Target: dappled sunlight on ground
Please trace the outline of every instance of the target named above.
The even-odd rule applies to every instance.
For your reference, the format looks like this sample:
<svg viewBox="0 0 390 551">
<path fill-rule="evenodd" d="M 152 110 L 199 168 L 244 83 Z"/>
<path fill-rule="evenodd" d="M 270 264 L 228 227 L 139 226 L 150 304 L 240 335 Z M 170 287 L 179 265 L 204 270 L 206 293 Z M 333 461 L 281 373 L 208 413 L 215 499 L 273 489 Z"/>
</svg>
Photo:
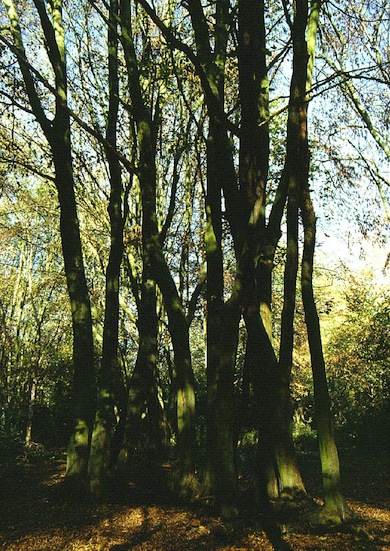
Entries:
<svg viewBox="0 0 390 551">
<path fill-rule="evenodd" d="M 139 499 L 134 494 L 132 502 L 115 502 L 96 506 L 86 503 L 77 503 L 63 500 L 59 489 L 64 470 L 63 455 L 61 459 L 53 459 L 33 465 L 20 466 L 5 473 L 0 480 L 0 548 L 12 551 L 126 551 L 196 551 L 200 550 L 231 551 L 258 550 L 271 551 L 275 549 L 295 551 L 384 551 L 390 548 L 390 521 L 389 502 L 384 485 L 387 474 L 374 465 L 377 484 L 364 483 L 373 480 L 364 464 L 357 473 L 357 462 L 346 482 L 348 504 L 355 519 L 353 523 L 341 528 L 323 530 L 312 525 L 304 507 L 288 519 L 279 518 L 278 524 L 266 527 L 261 518 L 242 519 L 239 525 L 233 528 L 199 507 L 189 508 L 157 503 L 147 499 Z"/>
</svg>

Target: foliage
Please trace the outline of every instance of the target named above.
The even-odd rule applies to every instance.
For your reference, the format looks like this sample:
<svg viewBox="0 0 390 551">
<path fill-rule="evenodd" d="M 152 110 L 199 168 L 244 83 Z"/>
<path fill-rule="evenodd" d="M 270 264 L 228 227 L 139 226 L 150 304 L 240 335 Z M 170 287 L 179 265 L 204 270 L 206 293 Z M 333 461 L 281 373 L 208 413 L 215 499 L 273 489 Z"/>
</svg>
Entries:
<svg viewBox="0 0 390 551">
<path fill-rule="evenodd" d="M 371 440 L 381 434 L 380 428 L 386 432 L 388 424 L 388 402 L 390 378 L 390 335 L 389 331 L 390 325 L 389 291 L 377 289 L 368 276 L 365 280 L 357 278 L 352 280 L 345 293 L 345 310 L 344 319 L 333 329 L 331 338 L 327 348 L 329 385 L 332 394 L 334 411 L 338 425 L 354 436 L 358 436 Z"/>
<path fill-rule="evenodd" d="M 63 276 L 61 271 L 57 228 L 53 222 L 53 212 L 47 208 L 48 195 L 52 192 L 35 186 L 18 189 L 13 179 L 9 177 L 0 202 L 0 262 L 1 266 L 0 287 L 2 298 L 0 313 L 1 346 L 0 351 L 1 380 L 0 407 L 1 428 L 10 436 L 24 438 L 26 429 L 32 385 L 35 385 L 33 435 L 39 442 L 63 445 L 69 406 L 67 403 L 71 378 L 71 347 Z"/>
</svg>

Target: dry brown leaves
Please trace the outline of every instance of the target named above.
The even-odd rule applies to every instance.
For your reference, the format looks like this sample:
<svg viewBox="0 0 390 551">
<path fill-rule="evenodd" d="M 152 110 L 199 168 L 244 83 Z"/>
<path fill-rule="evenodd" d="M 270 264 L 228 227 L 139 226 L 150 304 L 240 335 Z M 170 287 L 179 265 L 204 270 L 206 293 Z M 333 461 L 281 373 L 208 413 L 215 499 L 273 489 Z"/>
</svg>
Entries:
<svg viewBox="0 0 390 551">
<path fill-rule="evenodd" d="M 258 550 L 269 551 L 276 549 L 295 551 L 325 551 L 332 550 L 355 551 L 384 551 L 390 549 L 390 503 L 383 488 L 379 495 L 372 495 L 372 487 L 366 500 L 352 498 L 347 501 L 356 519 L 354 523 L 343 528 L 321 533 L 313 527 L 304 515 L 289 523 L 282 523 L 266 529 L 261 524 L 261 519 L 242 522 L 239 527 L 232 528 L 217 518 L 208 516 L 199 509 L 190 509 L 152 504 L 134 505 L 113 503 L 96 506 L 64 502 L 55 491 L 62 477 L 63 463 L 59 461 L 3 476 L 0 499 L 0 548 L 15 551 L 197 551 L 201 550 L 230 551 Z M 364 485 L 360 479 L 360 491 Z"/>
</svg>

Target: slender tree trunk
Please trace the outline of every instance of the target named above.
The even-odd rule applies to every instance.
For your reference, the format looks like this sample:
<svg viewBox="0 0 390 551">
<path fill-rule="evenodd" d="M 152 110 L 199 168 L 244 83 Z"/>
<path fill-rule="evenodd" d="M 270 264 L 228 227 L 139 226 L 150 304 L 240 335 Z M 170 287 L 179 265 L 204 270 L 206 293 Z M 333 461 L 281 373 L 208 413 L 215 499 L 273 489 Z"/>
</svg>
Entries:
<svg viewBox="0 0 390 551">
<path fill-rule="evenodd" d="M 278 467 L 279 487 L 279 493 L 282 498 L 293 498 L 300 494 L 305 493 L 305 489 L 296 461 L 292 432 L 291 395 L 290 388 L 293 359 L 295 306 L 296 292 L 296 281 L 298 269 L 298 211 L 297 184 L 293 178 L 290 183 L 289 197 L 287 208 L 287 253 L 284 278 L 284 299 L 281 322 L 281 335 L 279 361 L 280 370 L 278 411 L 279 415 L 279 427 L 280 437 L 277 442 L 276 449 L 276 459 Z"/>
<path fill-rule="evenodd" d="M 235 467 L 234 438 L 234 422 L 233 379 L 238 339 L 238 331 L 240 315 L 236 296 L 232 297 L 230 302 L 224 303 L 224 285 L 222 235 L 221 180 L 235 181 L 234 169 L 232 169 L 232 153 L 227 136 L 226 130 L 217 118 L 211 115 L 207 151 L 207 181 L 205 245 L 206 249 L 207 277 L 206 297 L 207 302 L 207 459 L 203 492 L 215 495 L 217 507 L 225 517 L 234 517 L 237 513 L 237 483 Z"/>
<path fill-rule="evenodd" d="M 317 0 L 312 0 L 309 15 L 307 0 L 300 0 L 298 7 L 307 20 L 306 39 L 305 46 L 306 54 L 303 50 L 303 38 L 301 33 L 302 53 L 307 57 L 306 82 L 306 103 L 302 103 L 302 108 L 300 112 L 300 135 L 305 137 L 301 149 L 305 160 L 300 181 L 300 206 L 304 230 L 304 246 L 301 271 L 301 287 L 310 352 L 314 386 L 315 410 L 322 471 L 325 503 L 324 511 L 326 517 L 338 521 L 344 521 L 347 510 L 346 503 L 340 488 L 340 473 L 338 453 L 334 437 L 330 398 L 328 390 L 319 319 L 316 306 L 313 287 L 313 271 L 315 244 L 316 222 L 314 209 L 310 195 L 308 178 L 309 164 L 309 153 L 307 139 L 307 103 L 312 80 L 315 53 L 316 39 L 321 2 Z"/>
<path fill-rule="evenodd" d="M 99 499 L 106 491 L 109 477 L 111 439 L 116 420 L 114 415 L 115 393 L 119 380 L 118 349 L 119 314 L 119 296 L 120 272 L 123 254 L 123 236 L 124 218 L 122 196 L 122 184 L 121 169 L 119 161 L 113 153 L 116 149 L 119 99 L 118 60 L 118 37 L 117 32 L 118 4 L 117 0 L 111 0 L 109 10 L 108 41 L 109 102 L 106 138 L 111 147 L 106 147 L 106 154 L 109 166 L 110 180 L 110 196 L 108 209 L 110 221 L 110 251 L 106 273 L 105 306 L 102 359 L 98 377 L 98 389 L 96 413 L 91 445 L 91 450 L 88 468 L 89 472 L 91 493 L 95 499 Z"/>
<path fill-rule="evenodd" d="M 298 207 L 300 190 L 308 185 L 309 169 L 309 156 L 307 132 L 307 107 L 309 98 L 308 94 L 312 81 L 320 4 L 317 0 L 312 0 L 309 13 L 307 0 L 298 0 L 295 4 L 292 30 L 293 48 L 293 72 L 291 81 L 288 122 L 287 127 L 287 151 L 285 168 L 281 183 L 285 180 L 288 187 L 287 226 L 288 238 L 284 286 L 284 305 L 282 315 L 282 330 L 280 350 L 280 377 L 278 389 L 277 413 L 281 439 L 278 443 L 276 457 L 277 461 L 280 490 L 282 496 L 289 497 L 306 492 L 296 462 L 292 434 L 292 427 L 290 395 L 290 384 L 292 363 L 296 285 L 298 265 Z M 273 214 L 278 218 L 279 206 L 270 216 L 270 225 Z"/>
<path fill-rule="evenodd" d="M 65 33 L 62 17 L 62 0 L 52 5 L 50 15 L 46 10 L 46 5 L 42 2 L 35 3 L 40 19 L 48 56 L 55 78 L 55 117 L 47 117 L 36 89 L 35 82 L 29 67 L 25 62 L 26 56 L 16 8 L 13 0 L 4 1 L 11 24 L 14 44 L 18 57 L 19 64 L 32 110 L 45 135 L 50 146 L 53 158 L 56 184 L 60 208 L 60 229 L 66 278 L 72 316 L 74 373 L 72 394 L 74 418 L 68 450 L 66 482 L 79 492 L 79 482 L 86 478 L 90 439 L 90 433 L 94 410 L 94 354 L 91 311 L 84 267 L 75 195 L 71 149 L 70 120 L 67 108 L 67 74 L 66 70 Z"/>
<path fill-rule="evenodd" d="M 137 130 L 137 136 L 139 151 L 139 163 L 138 178 L 140 183 L 142 204 L 142 230 L 144 265 L 149 266 L 162 293 L 169 320 L 169 327 L 174 350 L 174 360 L 176 372 L 178 441 L 177 440 L 179 484 L 183 493 L 193 493 L 195 484 L 194 465 L 196 443 L 195 424 L 195 399 L 194 378 L 192 370 L 188 328 L 182 305 L 174 281 L 163 256 L 157 224 L 156 205 L 156 140 L 155 126 L 157 121 L 152 121 L 152 114 L 143 99 L 135 46 L 131 32 L 132 26 L 131 6 L 127 0 L 120 0 L 122 38 L 129 81 L 129 88 Z"/>
<path fill-rule="evenodd" d="M 237 516 L 237 475 L 235 465 L 235 418 L 236 410 L 234 398 L 234 372 L 237 351 L 239 322 L 241 316 L 237 300 L 233 297 L 227 304 L 221 304 L 220 311 L 208 311 L 207 350 L 207 462 L 203 486 L 203 493 L 207 495 L 215 495 L 216 506 L 224 518 L 231 518 Z"/>
<path fill-rule="evenodd" d="M 246 358 L 249 362 L 254 395 L 254 410 L 258 426 L 258 438 L 257 465 L 258 471 L 256 475 L 258 483 L 258 493 L 257 497 L 262 506 L 267 506 L 267 498 L 278 498 L 278 477 L 277 466 L 275 462 L 275 441 L 278 429 L 276 411 L 277 384 L 279 373 L 277 359 L 273 347 L 260 316 L 258 303 L 254 300 L 251 307 L 244 309 L 244 317 L 248 335 Z"/>
<path fill-rule="evenodd" d="M 223 295 L 224 287 L 223 267 L 221 193 L 225 193 L 226 215 L 235 238 L 238 228 L 238 221 L 241 214 L 237 191 L 237 181 L 231 145 L 227 132 L 224 114 L 224 92 L 226 49 L 231 21 L 230 2 L 226 0 L 217 2 L 215 8 L 215 43 L 212 51 L 207 20 L 200 0 L 189 0 L 188 7 L 195 35 L 198 63 L 196 69 L 200 78 L 205 95 L 209 118 L 209 134 L 207 142 L 207 186 L 206 209 L 206 233 L 205 238 L 207 269 L 207 375 L 208 396 L 207 431 L 207 453 L 208 457 L 203 492 L 214 494 L 219 507 L 225 516 L 235 515 L 236 502 L 233 439 L 233 420 L 230 415 L 226 415 L 226 401 L 232 394 L 230 387 L 234 364 L 232 360 L 232 351 L 237 346 L 238 320 L 236 330 L 235 324 L 228 330 L 233 342 L 231 350 L 223 351 L 221 339 L 224 323 L 225 308 Z M 217 449 L 223 454 L 217 458 Z"/>
<path fill-rule="evenodd" d="M 28 413 L 26 430 L 25 443 L 26 447 L 30 446 L 32 442 L 32 430 L 33 420 L 34 408 L 36 400 L 37 386 L 38 381 L 37 380 L 37 376 L 33 373 L 31 380 L 30 393 L 29 400 Z"/>
<path fill-rule="evenodd" d="M 235 467 L 234 438 L 234 416 L 235 412 L 233 390 L 233 379 L 237 348 L 240 313 L 237 300 L 233 298 L 228 304 L 223 302 L 223 289 L 224 285 L 221 241 L 222 233 L 221 220 L 220 188 L 217 175 L 212 173 L 213 168 L 218 174 L 222 167 L 215 161 L 219 158 L 214 149 L 214 143 L 209 143 L 208 150 L 209 160 L 208 189 L 206 204 L 206 240 L 207 286 L 206 290 L 207 304 L 207 460 L 203 492 L 209 495 L 215 494 L 217 508 L 225 518 L 237 516 L 237 481 Z"/>
<path fill-rule="evenodd" d="M 207 146 L 207 182 L 205 243 L 207 274 L 206 300 L 207 304 L 206 319 L 206 357 L 207 379 L 207 463 L 203 490 L 205 494 L 210 495 L 216 493 L 216 479 L 218 475 L 216 456 L 217 452 L 216 440 L 219 429 L 215 418 L 216 408 L 217 392 L 220 358 L 220 341 L 222 329 L 223 291 L 223 263 L 221 246 L 222 230 L 221 199 L 221 191 L 218 176 L 220 167 L 217 163 L 216 150 L 216 140 L 217 125 L 210 126 L 210 133 Z"/>
<path fill-rule="evenodd" d="M 90 436 L 95 408 L 95 386 L 94 349 L 92 333 L 92 318 L 87 285 L 85 275 L 73 182 L 69 143 L 58 139 L 58 150 L 62 147 L 62 151 L 57 151 L 53 156 L 56 170 L 56 181 L 61 212 L 60 219 L 60 227 L 66 278 L 71 307 L 73 336 L 73 357 L 74 369 L 72 390 L 73 402 L 73 423 L 67 456 L 66 484 L 78 491 L 79 482 L 86 479 L 90 447 Z"/>
<path fill-rule="evenodd" d="M 189 338 L 189 327 L 176 285 L 165 261 L 159 242 L 155 241 L 150 251 L 153 268 L 153 275 L 162 293 L 166 312 L 168 317 L 168 327 L 172 342 L 174 354 L 174 382 L 176 394 L 177 442 L 176 448 L 177 464 L 177 480 L 180 493 L 191 496 L 198 492 L 198 484 L 195 474 L 195 462 L 197 445 L 196 440 L 196 410 L 195 381 L 193 372 Z"/>
<path fill-rule="evenodd" d="M 219 351 L 220 355 L 216 388 L 213 417 L 215 425 L 215 436 L 212 451 L 216 485 L 217 506 L 224 518 L 234 518 L 237 514 L 237 498 L 238 492 L 235 459 L 235 438 L 234 440 L 236 406 L 234 396 L 234 371 L 236 360 L 238 341 L 239 322 L 241 315 L 236 296 L 224 305 L 219 340 Z"/>
<path fill-rule="evenodd" d="M 344 521 L 348 510 L 340 486 L 340 471 L 338 453 L 334 437 L 333 421 L 331 413 L 331 405 L 326 376 L 326 371 L 322 345 L 319 319 L 315 302 L 313 286 L 313 265 L 315 241 L 315 228 L 316 224 L 314 210 L 307 186 L 303 192 L 301 207 L 304 229 L 304 247 L 301 278 L 302 294 L 310 350 L 314 387 L 315 409 L 315 416 L 319 445 L 323 482 L 325 506 L 325 515 L 333 520 Z"/>
<path fill-rule="evenodd" d="M 240 185 L 245 194 L 245 211 L 247 230 L 241 268 L 243 276 L 244 317 L 247 325 L 249 353 L 252 360 L 252 375 L 255 381 L 254 387 L 259 410 L 259 448 L 258 453 L 261 489 L 274 499 L 278 495 L 281 485 L 286 485 L 286 479 L 282 483 L 281 478 L 293 478 L 288 474 L 292 462 L 288 458 L 290 448 L 286 442 L 287 436 L 281 427 L 272 422 L 277 414 L 277 401 L 269 394 L 278 390 L 275 385 L 271 389 L 259 383 L 260 376 L 276 383 L 274 370 L 279 373 L 275 354 L 264 354 L 265 348 L 272 347 L 272 323 L 271 298 L 273 259 L 276 247 L 273 236 L 266 231 L 265 210 L 269 155 L 269 130 L 267 121 L 269 114 L 269 88 L 266 56 L 265 3 L 261 0 L 239 0 L 239 58 L 240 100 L 242 112 L 240 147 Z M 261 359 L 256 357 L 252 347 L 258 346 L 258 355 L 261 350 Z"/>
<path fill-rule="evenodd" d="M 285 167 L 288 184 L 287 221 L 287 253 L 284 278 L 284 302 L 282 314 L 279 366 L 280 372 L 278 410 L 281 441 L 277 443 L 276 451 L 279 475 L 280 492 L 283 497 L 292 497 L 306 491 L 296 463 L 292 434 L 292 427 L 290 393 L 290 383 L 293 358 L 296 285 L 298 266 L 298 213 L 299 191 L 308 179 L 308 165 L 309 161 L 307 131 L 307 103 L 306 92 L 308 68 L 307 63 L 309 59 L 306 40 L 306 29 L 308 17 L 307 0 L 301 0 L 296 3 L 292 29 L 293 49 L 293 72 L 291 80 L 287 132 L 286 163 Z"/>
<path fill-rule="evenodd" d="M 139 341 L 137 358 L 134 371 L 129 382 L 128 393 L 127 418 L 125 432 L 125 440 L 119 458 L 121 464 L 130 461 L 136 450 L 153 451 L 156 460 L 160 457 L 167 444 L 165 413 L 160 403 L 157 379 L 157 347 L 158 321 L 156 309 L 156 287 L 152 279 L 144 271 L 142 289 L 142 295 L 138 305 L 138 321 Z"/>
<path fill-rule="evenodd" d="M 267 121 L 269 114 L 269 85 L 267 71 L 266 52 L 264 0 L 239 0 L 238 6 L 239 40 L 239 88 L 241 111 L 240 156 L 239 176 L 240 180 L 240 186 L 244 194 L 244 223 L 248 224 L 250 231 L 253 235 L 248 235 L 248 242 L 255 240 L 255 227 L 261 232 L 265 226 L 266 185 L 268 176 L 269 152 L 269 130 Z M 256 250 L 252 249 L 252 255 L 256 254 Z"/>
</svg>

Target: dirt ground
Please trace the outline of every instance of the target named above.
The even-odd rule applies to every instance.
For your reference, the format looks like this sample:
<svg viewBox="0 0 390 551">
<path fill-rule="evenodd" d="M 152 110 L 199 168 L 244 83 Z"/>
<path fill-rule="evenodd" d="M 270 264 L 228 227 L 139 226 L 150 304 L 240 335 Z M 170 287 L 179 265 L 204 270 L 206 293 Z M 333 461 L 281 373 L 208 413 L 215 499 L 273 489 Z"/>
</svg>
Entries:
<svg viewBox="0 0 390 551">
<path fill-rule="evenodd" d="M 32 462 L 23 457 L 13 466 L 0 473 L 0 549 L 27 551 L 79 551 L 83 550 L 104 551 L 194 551 L 203 550 L 233 551 L 256 550 L 326 551 L 331 550 L 354 551 L 384 551 L 390 549 L 390 524 L 389 461 L 385 454 L 358 454 L 352 449 L 342 455 L 344 489 L 348 504 L 354 517 L 354 521 L 336 529 L 321 529 L 313 525 L 308 518 L 305 506 L 280 512 L 275 522 L 267 522 L 261 517 L 242 518 L 234 527 L 227 525 L 199 504 L 187 507 L 172 504 L 161 496 L 157 501 L 150 492 L 129 491 L 128 501 L 122 499 L 99 505 L 72 502 L 62 499 L 59 490 L 64 473 L 65 459 L 64 453 L 56 452 L 42 460 Z M 308 490 L 314 501 L 320 503 L 320 488 L 316 462 L 309 455 L 300 459 Z"/>
</svg>

